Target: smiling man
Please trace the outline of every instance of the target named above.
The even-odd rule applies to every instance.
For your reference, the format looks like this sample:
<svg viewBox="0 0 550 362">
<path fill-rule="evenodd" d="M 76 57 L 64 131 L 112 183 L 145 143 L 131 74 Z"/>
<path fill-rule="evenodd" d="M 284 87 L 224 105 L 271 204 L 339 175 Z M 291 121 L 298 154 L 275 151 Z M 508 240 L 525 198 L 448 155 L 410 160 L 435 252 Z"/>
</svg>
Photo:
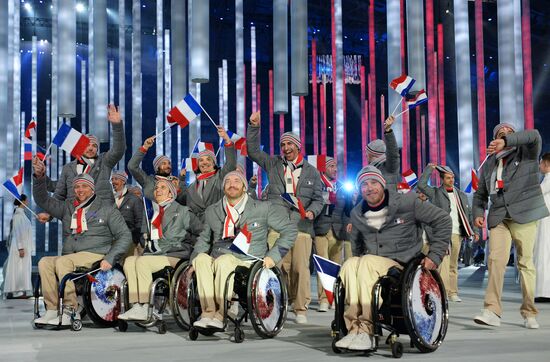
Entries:
<svg viewBox="0 0 550 362">
<path fill-rule="evenodd" d="M 293 303 L 293 307 L 296 314 L 296 323 L 302 324 L 307 323 L 307 309 L 311 300 L 309 264 L 314 234 L 313 221 L 321 212 L 323 207 L 322 186 L 319 172 L 305 160 L 301 153 L 301 146 L 300 138 L 291 132 L 284 133 L 280 139 L 280 147 L 281 155 L 271 156 L 260 149 L 260 112 L 251 114 L 249 126 L 247 130 L 247 145 L 249 158 L 257 164 L 268 173 L 269 187 L 267 193 L 267 199 L 280 208 L 281 212 L 298 225 L 298 235 L 291 251 L 287 254 L 282 263 L 282 269 L 287 279 L 289 290 L 289 302 Z M 268 237 L 268 242 L 271 246 L 278 236 L 273 230 Z M 292 200 L 293 205 L 287 201 Z"/>
<path fill-rule="evenodd" d="M 37 204 L 54 217 L 62 221 L 63 225 L 63 243 L 62 256 L 44 257 L 40 259 L 38 265 L 41 281 L 41 287 L 46 307 L 46 314 L 36 319 L 34 323 L 57 325 L 59 321 L 57 313 L 58 303 L 58 282 L 67 274 L 72 272 L 78 267 L 90 268 L 94 263 L 100 261 L 100 269 L 109 270 L 127 251 L 132 242 L 131 234 L 120 212 L 109 202 L 96 196 L 94 179 L 88 174 L 84 173 L 73 178 L 72 189 L 75 196 L 74 201 L 61 201 L 49 196 L 46 188 L 45 165 L 41 162 L 36 162 L 32 164 L 34 169 L 33 186 L 33 196 Z M 66 313 L 62 317 L 62 326 L 70 325 L 70 309 L 77 310 L 78 304 L 73 281 L 66 283 L 64 301 L 69 308 L 65 309 Z"/>
</svg>

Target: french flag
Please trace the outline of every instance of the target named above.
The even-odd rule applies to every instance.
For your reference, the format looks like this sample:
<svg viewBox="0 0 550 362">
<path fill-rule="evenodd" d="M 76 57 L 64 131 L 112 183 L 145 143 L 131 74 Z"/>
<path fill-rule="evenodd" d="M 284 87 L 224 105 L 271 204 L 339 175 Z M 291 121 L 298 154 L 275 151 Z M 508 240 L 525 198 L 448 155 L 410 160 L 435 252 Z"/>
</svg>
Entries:
<svg viewBox="0 0 550 362">
<path fill-rule="evenodd" d="M 320 256 L 316 254 L 313 254 L 313 258 L 315 263 L 315 267 L 324 290 L 329 304 L 332 304 L 334 297 L 333 292 L 334 288 L 334 284 L 340 270 L 340 265 L 334 262 Z"/>
<path fill-rule="evenodd" d="M 393 89 L 403 97 L 407 94 L 414 84 L 415 83 L 415 79 L 405 74 L 393 79 L 390 83 L 390 87 Z"/>
<path fill-rule="evenodd" d="M 300 199 L 293 195 L 288 193 L 284 193 L 280 195 L 282 199 L 288 203 L 293 207 L 298 210 L 302 219 L 306 219 L 306 213 L 303 204 Z"/>
<path fill-rule="evenodd" d="M 402 175 L 409 187 L 413 187 L 418 181 L 417 175 L 416 175 L 412 169 L 410 169 L 402 173 Z"/>
<path fill-rule="evenodd" d="M 230 131 L 226 131 L 229 137 L 234 144 L 235 149 L 240 151 L 240 154 L 245 157 L 247 156 L 246 138 L 234 133 Z M 225 145 L 225 140 L 222 139 L 220 146 L 222 149 Z"/>
<path fill-rule="evenodd" d="M 187 94 L 184 99 L 177 103 L 175 107 L 170 110 L 167 116 L 167 122 L 172 125 L 172 124 L 176 123 L 182 128 L 188 127 L 189 123 L 199 116 L 202 110 L 200 105 L 194 98 L 191 94 Z"/>
<path fill-rule="evenodd" d="M 193 154 L 198 154 L 206 150 L 211 150 L 209 151 L 215 152 L 214 149 L 214 147 L 212 143 L 207 143 L 199 141 L 196 144 L 193 151 Z"/>
<path fill-rule="evenodd" d="M 35 120 L 33 118 L 28 125 L 25 131 L 25 138 L 32 140 L 36 133 L 37 124 Z"/>
<path fill-rule="evenodd" d="M 19 200 L 21 199 L 21 195 L 23 192 L 23 168 L 21 168 L 16 175 L 12 177 L 8 180 L 3 183 L 3 185 L 15 198 Z"/>
<path fill-rule="evenodd" d="M 471 193 L 473 190 L 474 192 L 478 190 L 478 186 L 479 180 L 476 171 L 472 167 L 471 172 L 471 181 L 468 185 L 465 190 L 466 193 Z"/>
<path fill-rule="evenodd" d="M 252 236 L 248 229 L 246 223 L 241 229 L 239 234 L 235 237 L 232 243 L 229 248 L 230 250 L 240 254 L 249 255 L 248 253 Z"/>
<path fill-rule="evenodd" d="M 309 163 L 313 166 L 320 172 L 325 172 L 326 170 L 326 155 L 308 155 L 307 158 L 308 163 Z"/>
<path fill-rule="evenodd" d="M 422 89 L 416 93 L 412 99 L 406 101 L 408 108 L 411 109 L 416 107 L 428 101 L 428 98 L 426 94 L 424 89 Z"/>
<path fill-rule="evenodd" d="M 32 142 L 30 138 L 25 137 L 23 138 L 24 148 L 24 161 L 27 161 L 32 160 L 33 155 L 32 154 Z"/>
<path fill-rule="evenodd" d="M 185 169 L 188 172 L 194 172 L 197 168 L 198 170 L 198 161 L 197 157 L 190 157 L 182 160 L 182 162 L 181 169 Z"/>
<path fill-rule="evenodd" d="M 88 146 L 90 142 L 89 138 L 77 131 L 72 128 L 66 124 L 63 124 L 59 129 L 57 133 L 52 142 L 62 149 L 68 152 L 76 158 L 80 158 Z"/>
</svg>

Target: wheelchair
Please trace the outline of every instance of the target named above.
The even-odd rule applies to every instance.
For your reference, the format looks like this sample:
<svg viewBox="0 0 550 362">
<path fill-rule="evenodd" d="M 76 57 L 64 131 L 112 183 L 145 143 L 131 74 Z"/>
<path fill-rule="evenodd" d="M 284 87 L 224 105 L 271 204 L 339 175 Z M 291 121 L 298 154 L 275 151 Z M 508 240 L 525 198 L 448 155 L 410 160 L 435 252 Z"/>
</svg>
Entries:
<svg viewBox="0 0 550 362">
<path fill-rule="evenodd" d="M 63 305 L 65 286 L 68 281 L 73 281 L 75 285 L 75 289 L 81 310 L 79 309 L 70 308 L 71 318 L 70 330 L 79 331 L 82 327 L 82 319 L 76 318 L 79 311 L 81 318 L 87 314 L 94 324 L 101 327 L 111 327 L 117 325 L 117 318 L 120 312 L 121 306 L 120 292 L 126 279 L 120 266 L 116 265 L 111 269 L 107 271 L 103 271 L 99 270 L 99 261 L 90 268 L 77 267 L 75 271 L 64 276 L 59 283 L 58 292 L 58 308 L 59 324 L 57 328 L 61 327 L 62 316 L 65 309 L 69 307 Z M 41 293 L 41 286 L 39 277 L 33 288 L 34 302 L 34 319 L 39 318 L 41 311 L 40 299 Z M 47 325 L 33 322 L 33 328 L 41 328 Z"/>
<path fill-rule="evenodd" d="M 423 256 L 414 259 L 406 265 L 403 271 L 396 267 L 390 268 L 387 275 L 383 276 L 375 283 L 372 293 L 372 313 L 375 343 L 374 349 L 366 352 L 375 352 L 379 346 L 379 340 L 383 335 L 383 328 L 389 332 L 385 342 L 390 346 L 393 358 L 401 358 L 403 351 L 403 344 L 397 340 L 400 334 L 407 334 L 410 338 L 410 348 L 416 347 L 422 353 L 434 352 L 441 344 L 445 337 L 448 325 L 448 304 L 444 286 L 437 271 L 428 271 L 423 269 L 420 264 Z M 335 319 L 331 325 L 333 339 L 332 348 L 335 353 L 340 353 L 345 350 L 336 347 L 335 343 L 346 335 L 347 331 L 344 320 L 345 298 L 345 289 L 339 277 L 334 285 L 335 307 Z"/>
<path fill-rule="evenodd" d="M 167 266 L 161 270 L 153 273 L 153 281 L 150 288 L 148 319 L 145 321 L 135 321 L 136 325 L 144 329 L 151 328 L 156 326 L 159 334 L 165 334 L 168 330 L 163 316 L 169 305 L 172 314 L 178 326 L 185 330 L 189 330 L 190 324 L 187 314 L 181 311 L 186 310 L 185 306 L 186 300 L 182 294 L 182 290 L 185 290 L 187 284 L 186 273 L 189 261 L 181 259 L 175 267 Z M 123 312 L 128 309 L 129 305 L 128 296 L 128 286 L 126 280 L 122 288 Z M 122 320 L 118 320 L 118 329 L 122 332 L 126 332 L 128 328 L 128 321 Z"/>
<path fill-rule="evenodd" d="M 245 336 L 242 324 L 250 319 L 254 331 L 263 339 L 273 338 L 281 331 L 286 320 L 288 299 L 287 290 L 280 269 L 276 267 L 270 269 L 264 268 L 262 261 L 257 261 L 251 267 L 239 266 L 229 274 L 225 284 L 224 293 L 226 303 L 223 322 L 224 326 L 222 329 L 210 328 L 199 328 L 192 325 L 200 316 L 202 312 L 197 288 L 195 272 L 190 278 L 187 293 L 189 321 L 191 326 L 188 337 L 192 340 L 196 340 L 199 334 L 210 336 L 215 333 L 225 331 L 231 322 L 234 326 L 234 338 L 236 343 L 244 342 Z M 235 317 L 228 314 L 231 304 L 239 302 L 240 307 L 239 312 Z M 234 275 L 234 285 L 233 290 L 229 290 L 229 280 Z"/>
</svg>

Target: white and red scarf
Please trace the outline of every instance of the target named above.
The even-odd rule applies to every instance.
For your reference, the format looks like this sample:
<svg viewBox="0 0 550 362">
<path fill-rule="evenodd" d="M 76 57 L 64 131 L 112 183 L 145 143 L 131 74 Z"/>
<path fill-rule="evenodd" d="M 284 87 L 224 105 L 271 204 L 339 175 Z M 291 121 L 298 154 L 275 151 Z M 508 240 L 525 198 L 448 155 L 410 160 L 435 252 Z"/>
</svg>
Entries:
<svg viewBox="0 0 550 362">
<path fill-rule="evenodd" d="M 120 207 L 124 199 L 124 197 L 127 193 L 128 191 L 127 186 L 124 186 L 124 187 L 121 191 L 117 192 L 115 192 L 115 201 L 117 208 L 121 208 Z"/>
<path fill-rule="evenodd" d="M 162 223 L 165 210 L 173 201 L 173 199 L 167 199 L 159 204 L 155 202 L 152 202 L 154 213 L 151 219 L 151 240 L 158 240 L 162 238 L 163 234 L 162 227 Z"/>
<path fill-rule="evenodd" d="M 196 185 L 198 193 L 202 200 L 204 198 L 203 194 L 207 183 L 209 179 L 215 175 L 216 175 L 217 171 L 218 170 L 213 170 L 213 171 L 205 173 L 201 173 L 201 174 L 197 176 L 197 185 Z"/>
<path fill-rule="evenodd" d="M 96 195 L 94 193 L 89 199 L 79 203 L 76 199 L 73 203 L 73 206 L 75 206 L 75 210 L 72 215 L 71 220 L 71 224 L 70 228 L 73 234 L 80 234 L 88 230 L 86 218 L 86 212 L 89 208 L 95 199 Z"/>
<path fill-rule="evenodd" d="M 226 215 L 224 223 L 223 233 L 222 238 L 224 239 L 228 237 L 235 237 L 235 228 L 238 223 L 240 216 L 244 211 L 246 204 L 248 200 L 248 196 L 245 192 L 243 196 L 234 206 L 230 204 L 225 196 L 223 198 L 222 204 Z"/>
<path fill-rule="evenodd" d="M 95 162 L 95 159 L 91 159 L 84 157 L 80 157 L 77 161 L 77 167 L 76 165 L 77 175 L 79 175 L 85 173 L 89 173 L 91 170 Z"/>
<path fill-rule="evenodd" d="M 491 175 L 491 189 L 490 193 L 493 194 L 500 190 L 504 189 L 504 182 L 502 174 L 503 174 L 504 168 L 506 164 L 506 157 L 516 151 L 516 147 L 511 147 L 511 148 L 503 150 L 499 152 L 495 155 L 497 162 L 497 167 L 493 171 Z"/>
<path fill-rule="evenodd" d="M 457 208 L 458 214 L 461 222 L 466 232 L 468 238 L 474 235 L 473 229 L 472 228 L 466 215 L 466 213 L 460 197 L 458 192 L 453 188 L 451 193 L 448 189 L 447 192 L 449 194 L 453 193 L 453 196 L 449 195 L 449 197 L 454 197 Z"/>
<path fill-rule="evenodd" d="M 323 197 L 325 202 L 325 204 L 335 205 L 336 203 L 336 199 L 337 185 L 336 180 L 332 181 L 323 173 L 320 174 L 325 189 L 323 193 Z"/>
<path fill-rule="evenodd" d="M 300 177 L 302 169 L 303 163 L 303 157 L 300 153 L 297 158 L 293 161 L 288 161 L 284 160 L 284 176 L 286 193 L 293 194 L 291 195 L 296 195 L 297 189 L 296 191 L 296 186 Z"/>
</svg>

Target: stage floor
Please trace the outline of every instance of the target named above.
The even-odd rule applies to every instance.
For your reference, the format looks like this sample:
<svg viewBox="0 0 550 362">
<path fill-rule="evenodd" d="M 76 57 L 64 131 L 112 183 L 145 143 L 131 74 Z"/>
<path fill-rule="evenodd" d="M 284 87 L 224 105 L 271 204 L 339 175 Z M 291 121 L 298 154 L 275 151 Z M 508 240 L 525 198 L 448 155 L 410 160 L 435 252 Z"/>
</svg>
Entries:
<svg viewBox="0 0 550 362">
<path fill-rule="evenodd" d="M 292 315 L 279 336 L 270 340 L 260 340 L 249 325 L 245 328 L 246 340 L 241 344 L 232 343 L 229 334 L 218 334 L 212 337 L 199 336 L 197 341 L 190 341 L 187 333 L 181 330 L 169 319 L 167 335 L 158 335 L 155 328 L 146 332 L 132 325 L 125 334 L 113 329 L 98 329 L 87 323 L 80 332 L 35 330 L 31 327 L 32 300 L 2 300 L 0 304 L 0 361 L 145 361 L 149 362 L 170 361 L 329 361 L 337 359 L 364 358 L 361 354 L 349 354 L 335 355 L 331 349 L 330 323 L 333 318 L 333 313 L 318 313 L 313 304 L 308 316 L 310 325 L 295 325 Z M 546 361 L 550 350 L 550 304 L 538 304 L 540 312 L 538 319 L 541 326 L 540 330 L 528 330 L 523 327 L 523 321 L 518 311 L 521 301 L 520 286 L 515 283 L 514 268 L 507 269 L 504 295 L 504 314 L 501 327 L 497 328 L 482 327 L 473 323 L 472 318 L 482 307 L 486 273 L 483 268 L 469 267 L 460 270 L 460 280 L 462 303 L 450 303 L 450 323 L 446 339 L 435 353 L 423 354 L 414 349 L 406 348 L 403 358 L 408 361 L 434 360 L 439 361 Z M 370 360 L 386 360 L 392 356 L 390 350 L 384 345 L 378 352 L 370 356 Z M 408 347 L 408 338 L 402 340 Z"/>
</svg>

